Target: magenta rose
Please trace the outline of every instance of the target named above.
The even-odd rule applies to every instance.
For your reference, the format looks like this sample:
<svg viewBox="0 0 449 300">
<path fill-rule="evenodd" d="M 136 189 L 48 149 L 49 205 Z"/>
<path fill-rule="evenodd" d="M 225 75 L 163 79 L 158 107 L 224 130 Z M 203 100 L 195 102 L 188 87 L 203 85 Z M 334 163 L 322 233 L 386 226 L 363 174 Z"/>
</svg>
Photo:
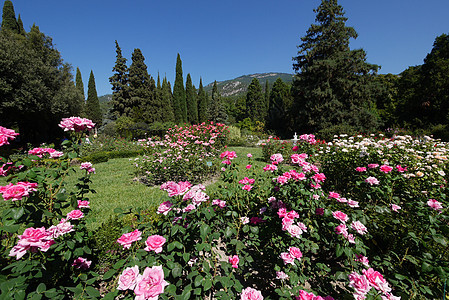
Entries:
<svg viewBox="0 0 449 300">
<path fill-rule="evenodd" d="M 138 296 L 134 299 L 157 299 L 159 295 L 163 293 L 165 286 L 169 285 L 164 279 L 164 274 L 162 266 L 154 266 L 151 268 L 145 268 L 143 274 L 139 276 L 138 281 L 134 289 L 134 293 Z"/>
<path fill-rule="evenodd" d="M 299 248 L 295 247 L 290 247 L 289 250 L 289 254 L 293 257 L 299 260 L 300 258 L 301 260 L 302 255 L 303 255 Z"/>
<path fill-rule="evenodd" d="M 344 223 L 349 219 L 347 215 L 344 213 L 340 211 L 336 211 L 332 213 L 333 217 L 337 219 L 338 220 L 339 220 Z"/>
<path fill-rule="evenodd" d="M 239 259 L 238 255 L 234 255 L 234 256 L 229 257 L 229 261 L 231 264 L 233 268 L 238 268 Z"/>
<path fill-rule="evenodd" d="M 137 265 L 133 267 L 129 267 L 124 270 L 120 276 L 118 281 L 120 285 L 116 288 L 119 290 L 125 290 L 129 289 L 132 290 L 136 287 L 138 276 L 139 278 L 139 269 Z"/>
<path fill-rule="evenodd" d="M 153 235 L 148 237 L 145 243 L 148 246 L 144 249 L 147 251 L 155 251 L 156 253 L 160 253 L 162 250 L 162 246 L 165 244 L 166 240 L 165 238 L 159 235 Z"/>
</svg>

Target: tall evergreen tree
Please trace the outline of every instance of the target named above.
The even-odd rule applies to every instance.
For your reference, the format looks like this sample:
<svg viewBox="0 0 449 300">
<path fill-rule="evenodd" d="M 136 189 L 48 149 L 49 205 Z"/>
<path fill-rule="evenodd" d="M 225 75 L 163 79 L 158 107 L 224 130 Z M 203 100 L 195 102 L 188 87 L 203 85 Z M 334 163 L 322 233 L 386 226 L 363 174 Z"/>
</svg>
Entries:
<svg viewBox="0 0 449 300">
<path fill-rule="evenodd" d="M 132 112 L 132 116 L 136 119 L 143 120 L 144 116 L 143 115 L 150 105 L 147 105 L 154 99 L 149 99 L 152 97 L 150 87 L 150 75 L 148 74 L 147 67 L 144 61 L 145 59 L 140 49 L 136 48 L 132 54 L 132 62 L 129 68 L 129 89 L 130 101 Z"/>
<path fill-rule="evenodd" d="M 19 31 L 19 35 L 20 34 L 23 36 L 27 35 L 26 34 L 26 32 L 23 25 L 23 22 L 22 22 L 20 14 L 18 16 L 17 22 Z"/>
<path fill-rule="evenodd" d="M 218 123 L 225 123 L 227 120 L 227 116 L 226 112 L 222 103 L 222 100 L 220 94 L 218 90 L 217 82 L 215 80 L 214 83 L 211 98 L 209 105 L 208 112 L 210 121 L 212 121 Z"/>
<path fill-rule="evenodd" d="M 121 49 L 117 41 L 115 41 L 116 49 L 116 61 L 115 65 L 112 70 L 114 73 L 109 79 L 110 84 L 111 82 L 113 92 L 112 97 L 112 110 L 116 116 L 130 116 L 131 111 L 132 109 L 130 101 L 128 81 L 128 68 L 126 64 L 127 59 L 123 57 Z"/>
<path fill-rule="evenodd" d="M 19 25 L 16 19 L 15 14 L 14 8 L 12 3 L 10 0 L 6 0 L 3 6 L 2 23 L 1 28 L 2 26 L 2 30 L 6 30 L 19 34 L 20 32 Z"/>
<path fill-rule="evenodd" d="M 76 73 L 76 77 L 75 81 L 76 87 L 83 99 L 85 99 L 84 88 L 83 82 L 82 80 L 82 76 L 79 68 L 77 66 Z"/>
<path fill-rule="evenodd" d="M 175 81 L 173 89 L 173 100 L 175 116 L 175 120 L 178 122 L 187 122 L 187 114 L 186 99 L 186 95 L 184 87 L 183 77 L 182 64 L 179 53 L 178 53 L 177 57 Z"/>
<path fill-rule="evenodd" d="M 298 47 L 298 56 L 294 57 L 293 67 L 297 74 L 294 81 L 297 123 L 302 131 L 312 132 L 338 124 L 346 124 L 358 130 L 371 130 L 376 127 L 378 119 L 374 112 L 373 101 L 377 91 L 373 79 L 379 66 L 366 63 L 366 54 L 363 49 L 351 50 L 349 46 L 349 39 L 358 37 L 353 27 L 347 27 L 343 9 L 335 0 L 323 0 L 316 10 L 316 24 L 312 24 L 305 36 L 301 38 L 302 43 Z"/>
<path fill-rule="evenodd" d="M 198 122 L 198 107 L 197 103 L 196 94 L 193 87 L 191 78 L 190 73 L 187 74 L 186 85 L 186 95 L 187 113 L 188 121 L 192 124 L 197 124 Z"/>
<path fill-rule="evenodd" d="M 268 112 L 270 100 L 270 95 L 269 84 L 268 80 L 266 80 L 264 90 L 264 94 L 265 106 L 267 113 L 268 116 Z"/>
<path fill-rule="evenodd" d="M 165 122 L 173 122 L 175 121 L 173 105 L 173 97 L 171 89 L 170 82 L 168 82 L 166 77 L 164 77 L 162 84 L 162 114 L 163 118 L 162 121 Z"/>
<path fill-rule="evenodd" d="M 199 124 L 208 120 L 208 101 L 207 103 L 208 98 L 206 93 L 203 87 L 202 78 L 200 78 L 200 81 L 198 93 L 198 114 Z"/>
<path fill-rule="evenodd" d="M 249 117 L 253 121 L 264 122 L 266 117 L 267 109 L 265 104 L 265 100 L 264 95 L 262 92 L 262 88 L 258 79 L 257 78 L 253 78 L 248 88 L 246 99 L 246 103 L 247 113 Z"/>
<path fill-rule="evenodd" d="M 88 83 L 88 95 L 86 103 L 86 107 L 85 111 L 88 118 L 92 120 L 96 125 L 97 128 L 101 126 L 103 121 L 101 110 L 97 93 L 94 75 L 92 70 L 91 70 Z"/>
<path fill-rule="evenodd" d="M 290 107 L 292 103 L 290 95 L 290 88 L 287 84 L 283 82 L 281 78 L 278 78 L 274 83 L 272 89 L 270 93 L 269 102 L 269 107 L 267 117 L 266 128 L 274 131 L 277 135 L 284 136 L 289 128 L 288 128 L 287 124 L 288 120 L 287 116 L 287 112 Z"/>
</svg>

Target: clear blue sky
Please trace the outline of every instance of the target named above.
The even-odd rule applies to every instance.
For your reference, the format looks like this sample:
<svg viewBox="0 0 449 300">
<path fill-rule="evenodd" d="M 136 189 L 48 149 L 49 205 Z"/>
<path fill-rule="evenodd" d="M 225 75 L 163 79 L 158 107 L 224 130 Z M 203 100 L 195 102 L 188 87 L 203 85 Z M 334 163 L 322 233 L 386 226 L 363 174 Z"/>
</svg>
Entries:
<svg viewBox="0 0 449 300">
<path fill-rule="evenodd" d="M 293 73 L 291 58 L 297 54 L 297 45 L 315 19 L 314 9 L 322 2 L 318 0 L 227 0 L 223 1 L 211 0 L 177 0 L 157 1 L 133 0 L 129 1 L 103 0 L 78 1 L 48 0 L 42 1 L 12 0 L 17 17 L 19 12 L 27 32 L 34 22 L 47 35 L 51 36 L 56 47 L 62 54 L 64 61 L 80 68 L 86 90 L 90 70 L 94 71 L 98 96 L 111 93 L 109 81 L 116 57 L 114 40 L 118 41 L 129 66 L 133 49 L 140 48 L 145 58 L 149 73 L 156 78 L 158 72 L 174 84 L 176 57 L 179 51 L 183 63 L 184 81 L 188 72 L 197 88 L 201 76 L 205 86 L 215 80 L 220 81 L 234 78 L 241 75 L 265 72 L 280 72 Z M 347 25 L 355 28 L 359 35 L 358 40 L 351 40 L 351 48 L 363 48 L 367 53 L 367 61 L 382 66 L 380 73 L 398 74 L 408 67 L 421 64 L 426 54 L 430 52 L 435 38 L 444 33 L 449 33 L 449 0 L 340 0 L 348 18 Z M 0 0 L 2 8 L 4 0 Z"/>
</svg>

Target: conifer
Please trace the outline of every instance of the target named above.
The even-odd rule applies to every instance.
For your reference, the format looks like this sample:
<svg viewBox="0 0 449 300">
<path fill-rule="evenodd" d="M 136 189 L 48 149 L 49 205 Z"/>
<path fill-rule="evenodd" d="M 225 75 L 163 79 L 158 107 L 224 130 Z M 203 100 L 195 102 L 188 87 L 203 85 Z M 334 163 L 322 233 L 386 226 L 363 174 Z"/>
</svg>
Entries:
<svg viewBox="0 0 449 300">
<path fill-rule="evenodd" d="M 208 98 L 206 93 L 203 87 L 202 78 L 200 78 L 200 81 L 198 93 L 198 115 L 199 123 L 201 123 L 207 121 L 208 117 L 208 104 L 207 102 Z"/>
<path fill-rule="evenodd" d="M 15 14 L 14 8 L 12 2 L 9 0 L 4 1 L 2 19 L 2 25 L 1 23 L 2 30 L 6 30 L 19 34 L 20 32 L 18 23 L 16 19 Z"/>
<path fill-rule="evenodd" d="M 187 74 L 186 85 L 186 99 L 187 109 L 188 121 L 192 124 L 197 124 L 198 122 L 198 107 L 197 103 L 196 94 L 194 91 L 194 87 L 193 87 L 190 73 Z"/>
<path fill-rule="evenodd" d="M 129 116 L 132 108 L 130 101 L 128 81 L 128 68 L 126 64 L 127 59 L 123 57 L 121 49 L 117 41 L 115 41 L 116 49 L 116 61 L 115 65 L 112 70 L 114 73 L 109 79 L 110 84 L 111 82 L 113 92 L 112 97 L 112 110 L 117 117 L 123 116 Z"/>
<path fill-rule="evenodd" d="M 88 118 L 92 120 L 96 125 L 97 128 L 101 126 L 103 121 L 103 119 L 100 106 L 96 88 L 94 75 L 92 70 L 91 70 L 88 83 L 88 95 L 86 103 L 86 107 L 85 112 Z"/>
<path fill-rule="evenodd" d="M 178 123 L 187 122 L 187 118 L 186 95 L 183 80 L 182 61 L 178 52 L 177 58 L 176 69 L 176 74 L 175 81 L 173 89 L 173 101 L 174 105 L 175 119 Z"/>
</svg>

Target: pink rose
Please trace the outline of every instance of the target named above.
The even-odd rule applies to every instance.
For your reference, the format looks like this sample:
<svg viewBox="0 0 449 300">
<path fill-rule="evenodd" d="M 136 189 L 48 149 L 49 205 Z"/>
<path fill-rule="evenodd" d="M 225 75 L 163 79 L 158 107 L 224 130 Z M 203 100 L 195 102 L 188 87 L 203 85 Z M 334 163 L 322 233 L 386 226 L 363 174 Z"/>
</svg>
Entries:
<svg viewBox="0 0 449 300">
<path fill-rule="evenodd" d="M 441 214 L 441 211 L 443 208 L 442 204 L 436 200 L 434 199 L 430 199 L 427 201 L 427 205 L 435 210 L 439 211 Z"/>
<path fill-rule="evenodd" d="M 172 208 L 170 208 L 174 205 L 169 201 L 164 201 L 166 202 L 161 203 L 158 208 L 157 213 L 159 214 L 163 213 L 161 214 L 167 215 L 168 213 Z"/>
<path fill-rule="evenodd" d="M 292 225 L 288 227 L 287 230 L 292 236 L 298 238 L 302 235 L 303 231 L 298 225 Z"/>
<path fill-rule="evenodd" d="M 355 289 L 358 296 L 363 296 L 367 294 L 370 291 L 371 287 L 369 282 L 366 277 L 367 276 L 361 275 L 355 272 L 352 272 L 349 276 L 348 274 L 349 280 L 350 280 L 349 285 Z"/>
<path fill-rule="evenodd" d="M 154 266 L 151 268 L 145 268 L 143 274 L 138 276 L 137 283 L 134 289 L 134 293 L 138 296 L 134 299 L 139 300 L 152 299 L 156 300 L 160 294 L 164 293 L 164 288 L 169 284 L 164 279 L 164 274 L 162 266 Z"/>
<path fill-rule="evenodd" d="M 299 260 L 303 255 L 299 248 L 295 247 L 290 247 L 289 250 L 289 254 L 293 257 Z"/>
<path fill-rule="evenodd" d="M 73 226 L 69 222 L 64 219 L 62 219 L 60 223 L 55 226 L 51 226 L 47 231 L 47 232 L 51 233 L 52 238 L 56 238 L 70 232 L 74 231 Z"/>
<path fill-rule="evenodd" d="M 246 169 L 251 169 L 252 165 L 248 165 L 247 164 Z"/>
<path fill-rule="evenodd" d="M 395 204 L 391 204 L 391 209 L 396 212 L 401 209 L 401 207 Z"/>
<path fill-rule="evenodd" d="M 0 126 L 0 146 L 6 145 L 10 144 L 9 143 L 8 139 L 11 140 L 15 139 L 16 136 L 20 134 L 18 132 L 17 134 L 14 130 L 10 129 Z"/>
<path fill-rule="evenodd" d="M 156 253 L 160 253 L 162 250 L 162 246 L 165 244 L 166 240 L 164 237 L 157 235 L 153 235 L 148 237 L 145 243 L 148 246 L 144 249 L 147 251 L 155 251 Z"/>
<path fill-rule="evenodd" d="M 276 278 L 282 280 L 288 279 L 289 276 L 285 273 L 281 271 L 277 271 L 276 274 Z"/>
<path fill-rule="evenodd" d="M 137 229 L 132 232 L 126 233 L 121 236 L 117 241 L 120 244 L 125 248 L 123 249 L 128 249 L 130 248 L 132 243 L 134 242 L 142 239 L 141 236 L 142 233 Z"/>
<path fill-rule="evenodd" d="M 291 254 L 287 252 L 284 252 L 280 254 L 280 256 L 283 260 L 285 265 L 286 264 L 293 264 L 294 266 L 294 259 L 295 259 Z"/>
<path fill-rule="evenodd" d="M 89 201 L 78 200 L 77 203 L 78 201 L 78 208 L 90 208 L 90 206 L 88 205 L 90 205 Z"/>
<path fill-rule="evenodd" d="M 296 296 L 296 300 L 312 300 L 316 297 L 315 296 L 313 293 L 309 293 L 303 290 L 300 290 L 299 292 L 299 296 Z"/>
<path fill-rule="evenodd" d="M 137 265 L 133 267 L 129 267 L 124 270 L 120 276 L 118 281 L 120 285 L 116 288 L 119 290 L 125 290 L 129 289 L 132 290 L 135 288 L 139 274 L 139 269 Z"/>
<path fill-rule="evenodd" d="M 67 214 L 67 219 L 70 220 L 68 219 L 76 220 L 84 217 L 83 211 L 82 213 L 80 210 L 73 210 Z"/>
<path fill-rule="evenodd" d="M 244 190 L 251 191 L 251 189 L 254 187 L 250 185 L 245 185 L 241 188 Z"/>
<path fill-rule="evenodd" d="M 376 178 L 371 176 L 367 178 L 366 177 L 365 182 L 366 182 L 371 185 L 377 185 L 379 184 L 379 180 Z"/>
<path fill-rule="evenodd" d="M 79 257 L 73 261 L 72 266 L 78 269 L 86 269 L 90 268 L 92 261 L 88 261 L 88 260 L 82 257 Z"/>
<path fill-rule="evenodd" d="M 382 165 L 380 168 L 380 171 L 386 173 L 388 173 L 392 171 L 394 169 L 390 166 L 386 165 Z"/>
<path fill-rule="evenodd" d="M 243 300 L 263 300 L 263 297 L 260 291 L 257 290 L 250 287 L 245 288 L 247 289 L 242 290 L 241 297 L 240 299 Z"/>
<path fill-rule="evenodd" d="M 367 233 L 367 228 L 359 221 L 353 221 L 351 224 L 351 228 L 355 230 L 361 235 L 363 235 Z"/>
<path fill-rule="evenodd" d="M 230 256 L 229 258 L 229 262 L 232 266 L 234 268 L 238 268 L 239 258 L 237 255 L 233 255 L 235 256 Z"/>
<path fill-rule="evenodd" d="M 347 228 L 345 224 L 341 224 L 339 225 L 335 228 L 335 232 L 339 235 L 342 234 L 343 236 L 347 236 L 348 232 L 347 233 Z"/>
<path fill-rule="evenodd" d="M 364 266 L 369 267 L 369 262 L 368 258 L 360 254 L 356 254 L 356 257 L 355 261 L 361 262 Z"/>
<path fill-rule="evenodd" d="M 369 270 L 364 270 L 362 271 L 363 273 L 366 277 L 369 282 L 369 284 L 379 290 L 380 288 L 379 284 L 382 284 L 386 282 L 382 275 L 377 271 L 376 271 L 372 268 L 367 269 Z"/>
<path fill-rule="evenodd" d="M 331 198 L 329 199 L 333 198 L 337 199 L 340 198 L 340 194 L 335 192 L 329 192 L 329 197 L 327 198 Z"/>
<path fill-rule="evenodd" d="M 251 152 L 250 154 L 249 152 L 247 155 L 248 158 L 251 158 L 252 156 Z"/>
<path fill-rule="evenodd" d="M 357 167 L 356 170 L 358 172 L 365 172 L 367 170 L 366 167 Z"/>
<path fill-rule="evenodd" d="M 338 220 L 339 220 L 344 223 L 349 219 L 347 215 L 344 213 L 340 211 L 336 211 L 332 213 L 333 216 Z"/>
</svg>

